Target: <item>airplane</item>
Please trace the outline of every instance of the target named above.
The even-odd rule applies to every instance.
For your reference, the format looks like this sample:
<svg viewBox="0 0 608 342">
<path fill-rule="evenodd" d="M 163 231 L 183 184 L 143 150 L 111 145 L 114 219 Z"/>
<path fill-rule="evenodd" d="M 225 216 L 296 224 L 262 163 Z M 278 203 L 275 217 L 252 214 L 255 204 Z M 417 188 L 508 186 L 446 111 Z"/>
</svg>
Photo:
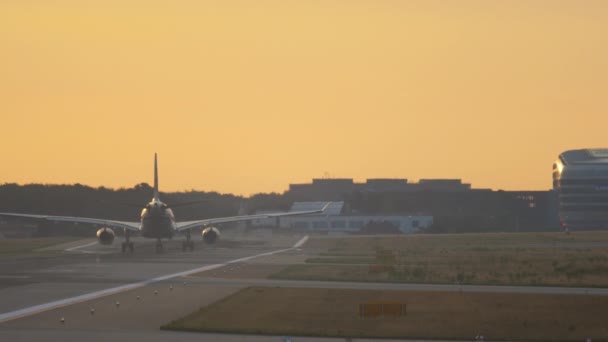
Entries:
<svg viewBox="0 0 608 342">
<path fill-rule="evenodd" d="M 140 233 L 143 237 L 157 239 L 156 248 L 156 253 L 163 253 L 162 239 L 169 239 L 178 233 L 185 233 L 186 239 L 181 246 L 184 251 L 194 249 L 194 243 L 191 238 L 191 229 L 201 227 L 203 241 L 209 244 L 215 243 L 220 238 L 220 230 L 213 225 L 232 222 L 247 221 L 256 219 L 273 218 L 279 217 L 323 213 L 329 205 L 329 203 L 322 209 L 318 210 L 268 214 L 247 215 L 182 222 L 176 222 L 174 215 L 169 206 L 160 200 L 158 178 L 158 170 L 157 155 L 155 152 L 154 161 L 154 187 L 153 198 L 142 210 L 139 222 L 129 222 L 92 218 L 61 216 L 40 215 L 16 213 L 6 213 L 0 212 L 0 216 L 33 219 L 39 219 L 57 222 L 68 222 L 92 224 L 102 226 L 95 234 L 101 245 L 109 245 L 113 243 L 115 236 L 114 229 L 123 229 L 125 239 L 121 245 L 122 252 L 134 252 L 134 245 L 130 238 L 132 233 Z"/>
</svg>

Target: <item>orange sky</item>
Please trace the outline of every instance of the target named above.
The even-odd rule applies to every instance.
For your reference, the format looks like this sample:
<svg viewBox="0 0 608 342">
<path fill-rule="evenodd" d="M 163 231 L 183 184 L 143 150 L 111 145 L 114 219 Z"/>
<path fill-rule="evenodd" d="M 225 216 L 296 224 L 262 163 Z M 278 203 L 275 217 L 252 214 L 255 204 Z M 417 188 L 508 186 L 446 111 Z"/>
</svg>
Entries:
<svg viewBox="0 0 608 342">
<path fill-rule="evenodd" d="M 84 1 L 76 0 L 8 0 L 0 3 L 0 136 L 1 182 L 83 183 L 94 186 L 129 187 L 140 182 L 152 182 L 152 153 L 159 152 L 161 190 L 211 190 L 241 194 L 286 190 L 288 184 L 326 175 L 361 179 L 378 177 L 421 178 L 460 178 L 476 187 L 499 189 L 547 189 L 551 187 L 551 164 L 561 151 L 580 147 L 608 147 L 608 1 L 540 1 L 274 0 L 163 1 L 125 0 Z"/>
</svg>

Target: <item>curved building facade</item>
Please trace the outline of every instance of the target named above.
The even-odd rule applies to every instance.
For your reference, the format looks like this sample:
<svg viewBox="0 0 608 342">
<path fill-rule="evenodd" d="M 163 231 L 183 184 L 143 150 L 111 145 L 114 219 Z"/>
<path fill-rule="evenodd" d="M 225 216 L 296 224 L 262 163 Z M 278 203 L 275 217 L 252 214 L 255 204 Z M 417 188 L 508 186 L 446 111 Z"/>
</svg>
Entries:
<svg viewBox="0 0 608 342">
<path fill-rule="evenodd" d="M 559 155 L 558 159 L 553 165 L 553 189 L 558 192 L 559 204 L 559 215 L 562 226 L 568 229 L 599 229 L 608 228 L 608 149 L 582 149 L 565 151 Z"/>
</svg>

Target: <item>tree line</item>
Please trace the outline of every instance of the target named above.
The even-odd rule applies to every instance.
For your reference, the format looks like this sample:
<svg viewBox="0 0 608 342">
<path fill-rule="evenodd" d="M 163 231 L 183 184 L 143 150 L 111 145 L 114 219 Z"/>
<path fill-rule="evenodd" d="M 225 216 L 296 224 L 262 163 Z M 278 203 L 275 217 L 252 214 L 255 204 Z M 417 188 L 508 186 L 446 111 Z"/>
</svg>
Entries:
<svg viewBox="0 0 608 342">
<path fill-rule="evenodd" d="M 112 189 L 101 186 L 96 188 L 80 184 L 30 184 L 22 185 L 11 183 L 0 185 L 0 212 L 8 212 L 87 217 L 129 221 L 138 221 L 140 213 L 146 203 L 152 199 L 153 189 L 148 183 L 141 183 L 129 188 Z M 291 204 L 285 196 L 278 194 L 256 194 L 249 198 L 228 194 L 192 190 L 181 192 L 161 192 L 161 200 L 171 207 L 175 206 L 173 210 L 178 220 L 191 220 L 247 214 L 253 213 L 258 210 L 288 210 Z"/>
</svg>

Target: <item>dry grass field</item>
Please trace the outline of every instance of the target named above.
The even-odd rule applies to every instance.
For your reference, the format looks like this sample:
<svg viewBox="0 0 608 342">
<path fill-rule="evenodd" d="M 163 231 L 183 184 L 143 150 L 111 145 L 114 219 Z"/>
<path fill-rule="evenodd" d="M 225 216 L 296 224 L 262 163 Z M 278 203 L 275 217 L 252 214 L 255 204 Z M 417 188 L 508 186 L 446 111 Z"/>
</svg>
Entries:
<svg viewBox="0 0 608 342">
<path fill-rule="evenodd" d="M 307 260 L 307 264 L 290 266 L 275 274 L 273 278 L 288 279 L 346 281 L 384 281 L 389 282 L 469 284 L 577 286 L 600 287 L 608 286 L 608 232 L 579 232 L 568 235 L 561 233 L 519 233 L 385 236 L 375 237 L 311 238 L 305 248 L 320 251 L 318 256 Z"/>
<path fill-rule="evenodd" d="M 169 329 L 214 332 L 247 333 L 281 335 L 401 338 L 448 339 L 470 340 L 478 333 L 482 334 L 489 340 L 584 341 L 587 336 L 596 341 L 607 341 L 608 329 L 604 315 L 608 310 L 608 297 L 576 295 L 549 295 L 450 293 L 330 289 L 278 288 L 252 287 L 248 288 L 163 327 Z M 384 301 L 406 303 L 408 313 L 403 317 L 363 318 L 359 317 L 359 304 Z"/>
</svg>

